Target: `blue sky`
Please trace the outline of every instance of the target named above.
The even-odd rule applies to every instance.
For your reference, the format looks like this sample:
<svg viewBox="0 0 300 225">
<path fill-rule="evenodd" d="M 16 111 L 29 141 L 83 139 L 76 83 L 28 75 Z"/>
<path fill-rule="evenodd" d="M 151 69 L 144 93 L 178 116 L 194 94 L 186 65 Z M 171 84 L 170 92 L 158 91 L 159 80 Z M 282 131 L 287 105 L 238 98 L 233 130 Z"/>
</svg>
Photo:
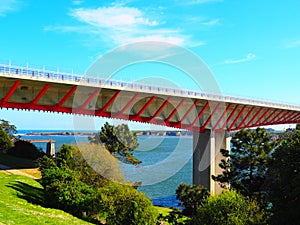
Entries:
<svg viewBox="0 0 300 225">
<path fill-rule="evenodd" d="M 251 97 L 300 105 L 299 91 L 300 77 L 300 21 L 299 16 L 300 2 L 296 0 L 185 0 L 146 1 L 136 0 L 121 0 L 117 1 L 91 0 L 48 1 L 26 0 L 0 0 L 0 59 L 2 63 L 10 60 L 14 63 L 23 65 L 27 63 L 37 67 L 45 65 L 50 68 L 68 71 L 73 70 L 78 73 L 84 73 L 97 58 L 109 51 L 122 45 L 139 41 L 160 41 L 167 42 L 181 46 L 190 50 L 200 57 L 212 71 L 223 93 L 236 96 Z M 24 112 L 21 117 L 19 112 L 8 110 L 0 110 L 1 117 L 9 120 L 20 129 L 72 129 L 72 116 L 31 112 Z M 123 75 L 122 79 L 133 79 Z M 139 73 L 144 72 L 140 67 Z M 164 69 L 166 73 L 170 70 Z M 188 83 L 184 84 L 189 87 Z"/>
</svg>

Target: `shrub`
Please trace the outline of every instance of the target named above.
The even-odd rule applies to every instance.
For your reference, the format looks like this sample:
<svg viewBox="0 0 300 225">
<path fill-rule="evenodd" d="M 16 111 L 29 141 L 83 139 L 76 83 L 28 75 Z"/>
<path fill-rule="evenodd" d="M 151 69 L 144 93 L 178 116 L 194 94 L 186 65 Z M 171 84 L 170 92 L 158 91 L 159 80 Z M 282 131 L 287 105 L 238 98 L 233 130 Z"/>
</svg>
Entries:
<svg viewBox="0 0 300 225">
<path fill-rule="evenodd" d="M 77 171 L 73 171 L 65 167 L 60 167 L 53 166 L 53 167 L 43 170 L 43 177 L 41 181 L 45 191 L 45 200 L 48 206 L 56 208 L 61 209 L 74 215 L 81 216 L 82 212 L 86 211 L 87 207 L 90 203 L 93 195 L 93 189 L 79 179 L 79 175 Z"/>
<path fill-rule="evenodd" d="M 177 199 L 181 201 L 180 205 L 184 207 L 183 214 L 187 216 L 192 216 L 196 215 L 198 209 L 206 203 L 208 198 L 210 194 L 208 190 L 202 186 L 197 186 L 195 185 L 191 187 L 190 185 L 186 184 L 180 184 L 176 191 Z"/>
<path fill-rule="evenodd" d="M 116 183 L 112 183 L 104 188 L 102 194 L 102 199 L 104 207 L 106 214 L 106 220 L 107 224 L 112 225 L 134 225 L 132 224 L 141 225 L 139 224 L 148 225 L 152 225 L 156 224 L 157 217 L 156 212 L 151 201 L 144 194 L 139 192 L 135 189 L 133 187 L 121 185 Z"/>
<path fill-rule="evenodd" d="M 30 159 L 35 160 L 45 154 L 42 150 L 38 149 L 36 146 L 29 142 L 24 140 L 19 140 L 15 142 L 14 147 L 8 150 L 7 153 L 7 154 L 18 157 Z"/>
<path fill-rule="evenodd" d="M 157 217 L 151 201 L 143 194 L 139 192 L 133 187 L 114 183 L 93 170 L 91 166 L 96 169 L 101 171 L 106 166 L 114 171 L 108 171 L 103 174 L 109 174 L 115 172 L 119 173 L 119 165 L 118 161 L 111 161 L 109 166 L 110 158 L 106 156 L 102 150 L 99 150 L 99 145 L 93 145 L 89 144 L 83 146 L 80 150 L 75 147 L 63 145 L 54 158 L 50 158 L 45 156 L 39 160 L 39 165 L 42 175 L 41 183 L 45 191 L 45 199 L 48 205 L 52 207 L 58 208 L 78 216 L 90 219 L 93 218 L 99 221 L 99 215 L 107 220 L 107 224 L 116 225 L 120 224 L 125 225 L 137 224 L 150 225 L 155 224 Z M 94 165 L 89 166 L 83 159 L 91 156 L 89 163 L 93 162 Z M 124 176 L 116 176 L 122 180 Z"/>
<path fill-rule="evenodd" d="M 191 224 L 204 225 L 243 225 L 266 224 L 267 218 L 266 214 L 260 208 L 257 202 L 251 201 L 239 194 L 233 190 L 229 190 L 231 191 L 226 191 L 219 195 L 210 197 L 208 200 L 207 204 L 203 205 L 203 207 L 199 208 L 197 215 L 191 220 Z"/>
<path fill-rule="evenodd" d="M 7 153 L 8 150 L 13 147 L 13 144 L 9 136 L 1 126 L 0 127 L 0 152 L 5 153 Z"/>
</svg>

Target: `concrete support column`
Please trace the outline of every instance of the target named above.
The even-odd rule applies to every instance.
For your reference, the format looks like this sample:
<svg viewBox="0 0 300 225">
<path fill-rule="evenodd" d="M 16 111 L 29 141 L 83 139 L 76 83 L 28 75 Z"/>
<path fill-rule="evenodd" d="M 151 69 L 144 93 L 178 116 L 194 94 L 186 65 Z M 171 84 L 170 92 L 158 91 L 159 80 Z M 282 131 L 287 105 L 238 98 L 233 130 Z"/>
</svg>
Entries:
<svg viewBox="0 0 300 225">
<path fill-rule="evenodd" d="M 50 142 L 47 143 L 46 150 L 46 154 L 47 156 L 51 156 L 55 155 L 55 142 L 50 141 Z"/>
<path fill-rule="evenodd" d="M 212 195 L 221 193 L 222 190 L 218 183 L 213 181 L 212 175 L 218 175 L 223 171 L 219 168 L 219 164 L 223 158 L 220 152 L 220 149 L 230 149 L 230 137 L 224 132 L 219 133 L 215 133 L 210 130 L 205 130 L 205 132 L 203 133 L 194 132 L 193 141 L 194 154 L 193 155 L 193 183 L 196 185 L 202 185 L 210 190 Z"/>
</svg>

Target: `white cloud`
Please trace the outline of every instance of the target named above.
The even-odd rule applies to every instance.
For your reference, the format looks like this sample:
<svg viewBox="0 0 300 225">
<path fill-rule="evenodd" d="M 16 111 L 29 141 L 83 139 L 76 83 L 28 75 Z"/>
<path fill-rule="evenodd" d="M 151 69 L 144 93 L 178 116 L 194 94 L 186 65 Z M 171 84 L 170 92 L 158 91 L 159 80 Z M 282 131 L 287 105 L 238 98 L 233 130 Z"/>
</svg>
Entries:
<svg viewBox="0 0 300 225">
<path fill-rule="evenodd" d="M 154 26 L 158 25 L 158 22 L 154 20 L 152 21 L 147 18 L 145 18 L 140 10 L 136 8 L 125 7 L 119 6 L 114 7 L 106 7 L 95 9 L 84 9 L 82 8 L 73 10 L 70 15 L 81 21 L 89 24 L 94 26 L 103 27 L 125 26 L 140 25 Z"/>
<path fill-rule="evenodd" d="M 248 53 L 246 57 L 238 59 L 229 59 L 224 61 L 224 64 L 232 64 L 241 63 L 254 60 L 256 57 L 256 55 L 252 53 Z"/>
<path fill-rule="evenodd" d="M 286 48 L 295 48 L 300 47 L 300 40 L 296 40 L 291 42 L 290 42 L 286 44 Z"/>
<path fill-rule="evenodd" d="M 188 45 L 189 37 L 181 34 L 180 30 L 161 28 L 160 23 L 156 20 L 150 18 L 142 11 L 137 8 L 131 7 L 125 7 L 119 4 L 116 4 L 110 7 L 102 7 L 95 9 L 80 8 L 71 10 L 72 11 L 68 14 L 85 25 L 77 26 L 51 26 L 45 27 L 45 30 L 50 30 L 66 32 L 78 32 L 96 34 L 103 40 L 111 42 L 118 45 L 126 44 L 135 42 L 150 41 L 155 41 L 166 42 L 178 45 Z M 197 45 L 202 45 L 204 42 L 198 42 Z"/>
<path fill-rule="evenodd" d="M 73 0 L 72 4 L 75 5 L 80 5 L 85 1 L 81 0 Z"/>
<path fill-rule="evenodd" d="M 181 1 L 182 4 L 187 5 L 195 5 L 207 3 L 214 2 L 223 2 L 223 0 L 188 0 L 186 1 Z"/>
<path fill-rule="evenodd" d="M 200 23 L 203 25 L 208 26 L 212 26 L 219 25 L 220 24 L 220 20 L 218 19 L 212 19 L 212 20 Z"/>
<path fill-rule="evenodd" d="M 17 11 L 19 9 L 18 5 L 18 1 L 16 0 L 1 0 L 0 3 L 0 16 L 5 16 L 8 15 L 6 14 L 10 12 Z"/>
</svg>

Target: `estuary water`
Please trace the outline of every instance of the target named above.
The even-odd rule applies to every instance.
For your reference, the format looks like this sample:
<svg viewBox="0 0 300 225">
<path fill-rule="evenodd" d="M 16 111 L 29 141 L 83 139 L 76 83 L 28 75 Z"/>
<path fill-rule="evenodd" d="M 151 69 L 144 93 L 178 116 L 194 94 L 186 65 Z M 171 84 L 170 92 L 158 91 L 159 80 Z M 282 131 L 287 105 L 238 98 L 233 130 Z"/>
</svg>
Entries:
<svg viewBox="0 0 300 225">
<path fill-rule="evenodd" d="M 175 192 L 180 183 L 185 183 L 192 184 L 192 137 L 162 136 L 138 136 L 139 146 L 135 151 L 134 156 L 143 162 L 138 166 L 134 166 L 125 164 L 121 164 L 121 167 L 127 179 L 136 182 L 142 182 L 142 186 L 138 189 L 152 199 L 161 198 L 175 195 Z M 32 140 L 56 140 L 56 150 L 58 150 L 63 143 L 69 144 L 74 143 L 72 144 L 88 142 L 88 136 L 78 136 L 46 135 L 25 135 L 31 132 L 38 132 L 36 131 L 19 131 L 23 139 Z M 33 143 L 39 148 L 46 149 L 46 143 Z"/>
</svg>

